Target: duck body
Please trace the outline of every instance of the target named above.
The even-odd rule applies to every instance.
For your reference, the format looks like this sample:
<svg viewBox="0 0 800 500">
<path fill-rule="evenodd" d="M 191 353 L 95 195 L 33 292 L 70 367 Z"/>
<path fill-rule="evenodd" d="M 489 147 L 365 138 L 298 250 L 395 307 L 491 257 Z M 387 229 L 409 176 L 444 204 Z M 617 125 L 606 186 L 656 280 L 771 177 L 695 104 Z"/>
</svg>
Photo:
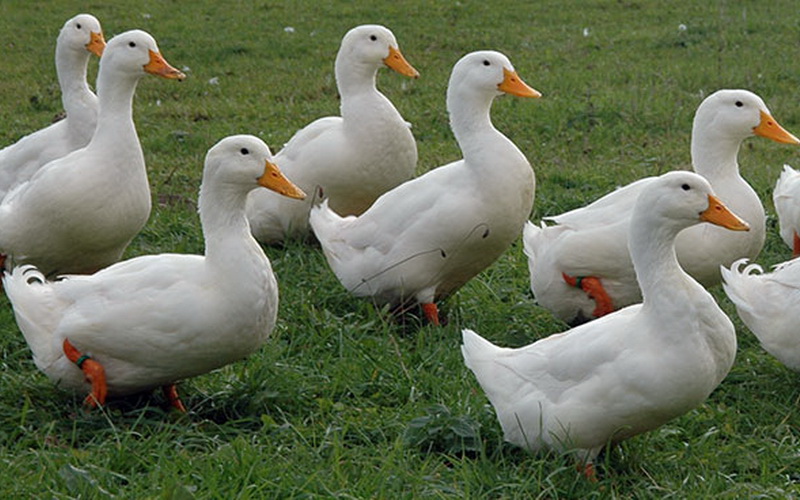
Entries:
<svg viewBox="0 0 800 500">
<path fill-rule="evenodd" d="M 66 339 L 101 363 L 107 372 L 109 395 L 124 395 L 148 390 L 207 372 L 243 358 L 260 347 L 275 324 L 278 298 L 277 285 L 268 260 L 247 267 L 253 272 L 237 288 L 247 300 L 221 312 L 219 302 L 230 287 L 220 286 L 219 274 L 208 269 L 202 256 L 164 254 L 156 256 L 145 256 L 117 264 L 89 276 L 72 275 L 60 281 L 49 282 L 32 267 L 18 266 L 6 284 L 19 326 L 32 349 L 37 367 L 60 387 L 86 393 L 89 387 L 81 370 L 64 355 L 62 345 Z M 232 331 L 249 331 L 251 335 L 231 336 L 225 334 Z M 21 288 L 19 284 L 32 278 L 36 281 Z M 205 331 L 219 332 L 219 335 L 201 335 Z"/>
<path fill-rule="evenodd" d="M 61 387 L 79 391 L 87 391 L 88 385 L 80 368 L 68 359 L 62 347 L 66 339 L 103 366 L 107 375 L 108 395 L 125 395 L 168 384 L 209 371 L 247 356 L 259 348 L 274 327 L 278 305 L 278 287 L 268 259 L 252 236 L 244 214 L 245 197 L 271 159 L 267 146 L 253 136 L 232 136 L 219 142 L 207 155 L 199 207 L 206 243 L 205 256 L 165 254 L 138 257 L 115 264 L 92 275 L 69 275 L 51 282 L 32 266 L 19 266 L 4 277 L 4 285 L 13 307 L 18 324 L 32 350 L 37 367 Z"/>
<path fill-rule="evenodd" d="M 670 342 L 647 335 L 629 345 L 630 355 L 618 347 L 631 339 L 623 335 L 606 335 L 610 331 L 620 331 L 620 327 L 644 330 L 659 326 L 651 320 L 642 320 L 637 313 L 641 306 L 637 304 L 620 310 L 611 317 L 611 321 L 600 318 L 602 330 L 571 331 L 549 337 L 524 348 L 512 349 L 498 347 L 468 329 L 463 331 L 463 348 L 468 367 L 474 372 L 495 410 L 506 441 L 534 452 L 544 448 L 575 453 L 581 461 L 590 461 L 606 446 L 656 428 L 702 404 L 721 380 L 716 357 L 720 356 L 706 342 L 695 340 L 687 342 L 687 352 L 693 352 L 691 358 L 669 353 Z M 732 362 L 734 349 L 727 346 L 726 351 Z M 679 369 L 691 364 L 692 370 Z"/>
<path fill-rule="evenodd" d="M 525 252 L 528 256 L 531 287 L 538 303 L 566 322 L 574 324 L 593 319 L 597 314 L 595 301 L 582 290 L 566 283 L 561 274 L 582 277 L 590 276 L 599 279 L 616 309 L 639 302 L 641 297 L 626 242 L 631 209 L 639 194 L 657 178 L 648 177 L 625 186 L 586 206 L 557 216 L 545 218 L 554 225 L 526 225 L 523 237 Z M 758 256 L 765 240 L 766 226 L 764 209 L 756 193 L 740 175 L 737 160 L 738 150 L 743 140 L 755 134 L 780 142 L 796 144 L 800 141 L 777 124 L 760 98 L 746 90 L 721 90 L 711 95 L 700 105 L 695 116 L 692 135 L 692 160 L 695 171 L 707 179 L 721 198 L 728 201 L 729 207 L 751 225 L 749 233 L 736 233 L 709 225 L 694 226 L 681 233 L 676 240 L 677 255 L 683 269 L 706 287 L 720 283 L 719 265 L 729 265 L 738 258 Z"/>
<path fill-rule="evenodd" d="M 340 217 L 324 203 L 312 209 L 310 222 L 331 267 L 344 286 L 355 295 L 371 297 L 378 302 L 400 307 L 408 303 L 432 303 L 449 295 L 494 261 L 517 237 L 532 208 L 535 185 L 533 170 L 522 152 L 491 124 L 489 112 L 493 98 L 502 92 L 497 88 L 504 80 L 504 71 L 518 78 L 507 58 L 496 52 L 486 51 L 468 54 L 455 66 L 448 91 L 448 105 L 452 127 L 464 155 L 463 159 L 432 170 L 384 194 L 361 216 Z M 538 93 L 520 81 L 526 87 L 517 94 L 538 97 Z"/>
<path fill-rule="evenodd" d="M 155 40 L 145 32 L 133 30 L 114 37 L 110 42 L 101 60 L 98 78 L 98 91 L 100 107 L 96 132 L 87 146 L 44 165 L 30 179 L 11 190 L 0 204 L 0 251 L 8 255 L 13 264 L 34 263 L 45 275 L 92 272 L 119 260 L 125 248 L 147 221 L 151 206 L 150 192 L 143 154 L 132 117 L 132 100 L 138 80 L 149 71 L 168 78 L 181 78 L 185 76 L 167 64 L 159 54 Z"/>
<path fill-rule="evenodd" d="M 335 64 L 337 86 L 341 97 L 341 116 L 320 118 L 297 132 L 276 156 L 276 160 L 289 178 L 308 193 L 322 189 L 332 209 L 343 215 L 361 214 L 383 193 L 412 177 L 417 164 L 417 147 L 409 126 L 388 98 L 377 90 L 375 83 L 378 69 L 386 65 L 407 76 L 416 77 L 419 73 L 400 55 L 394 35 L 385 26 L 363 25 L 349 31 L 343 39 Z M 308 216 L 312 200 L 290 200 L 268 192 L 254 191 L 248 201 L 248 215 L 255 237 L 265 243 L 281 242 L 288 237 L 306 238 L 309 234 Z"/>
<path fill-rule="evenodd" d="M 756 264 L 747 265 L 747 259 L 738 260 L 728 269 L 722 268 L 724 290 L 736 307 L 737 313 L 744 323 L 755 335 L 764 349 L 793 371 L 800 371 L 800 335 L 796 326 L 800 318 L 797 312 L 797 305 L 800 301 L 800 261 L 796 258 L 778 265 L 772 272 L 764 273 L 762 268 Z"/>
<path fill-rule="evenodd" d="M 507 441 L 534 451 L 544 448 L 575 453 L 582 462 L 590 462 L 604 446 L 655 428 L 703 403 L 728 373 L 735 357 L 736 339 L 733 325 L 708 292 L 680 268 L 675 253 L 675 238 L 682 229 L 709 217 L 719 204 L 707 182 L 698 175 L 687 172 L 671 172 L 656 179 L 641 192 L 630 223 L 630 248 L 636 273 L 644 294 L 643 303 L 630 306 L 593 321 L 518 349 L 500 348 L 470 330 L 464 330 L 462 351 L 467 365 L 474 373 L 495 409 Z M 712 220 L 741 230 L 747 226 L 725 209 L 727 220 Z"/>
<path fill-rule="evenodd" d="M 61 120 L 22 138 L 15 143 L 0 150 L 0 200 L 13 187 L 31 178 L 40 167 L 87 145 L 94 134 L 98 111 L 97 98 L 86 82 L 87 66 L 91 54 L 102 55 L 105 44 L 100 23 L 95 17 L 88 14 L 80 14 L 68 20 L 62 28 L 58 37 L 55 56 L 57 73 L 66 117 Z"/>
<path fill-rule="evenodd" d="M 784 169 L 776 183 L 773 193 L 773 201 L 778 218 L 780 235 L 782 239 L 793 251 L 793 256 L 800 256 L 800 173 L 788 165 L 784 165 Z"/>
</svg>

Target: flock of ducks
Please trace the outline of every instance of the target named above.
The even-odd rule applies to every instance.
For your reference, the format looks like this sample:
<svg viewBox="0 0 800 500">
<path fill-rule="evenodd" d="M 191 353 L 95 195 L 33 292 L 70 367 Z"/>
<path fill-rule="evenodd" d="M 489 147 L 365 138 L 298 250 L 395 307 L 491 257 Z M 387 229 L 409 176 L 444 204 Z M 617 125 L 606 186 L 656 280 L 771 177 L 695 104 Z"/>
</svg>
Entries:
<svg viewBox="0 0 800 500">
<path fill-rule="evenodd" d="M 377 25 L 358 26 L 344 35 L 335 65 L 342 116 L 320 118 L 302 129 L 275 155 L 257 136 L 237 135 L 221 139 L 206 155 L 198 206 L 205 240 L 205 255 L 158 254 L 118 262 L 125 248 L 146 223 L 152 208 L 146 168 L 131 112 L 137 82 L 148 73 L 172 80 L 185 77 L 165 60 L 152 36 L 136 29 L 105 41 L 97 18 L 83 13 L 66 22 L 57 40 L 56 63 L 66 118 L 0 150 L 0 250 L 4 257 L 3 285 L 37 367 L 60 386 L 88 394 L 87 405 L 104 404 L 106 397 L 162 388 L 171 405 L 185 412 L 174 383 L 241 359 L 260 348 L 277 322 L 278 285 L 259 242 L 271 244 L 291 238 L 317 239 L 333 272 L 348 292 L 402 312 L 419 304 L 430 323 L 439 324 L 438 304 L 495 261 L 521 235 L 529 262 L 531 287 L 537 302 L 576 327 L 517 349 L 497 347 L 468 328 L 463 331 L 462 355 L 494 407 L 507 440 L 530 450 L 549 448 L 573 454 L 592 478 L 592 461 L 604 446 L 657 427 L 703 403 L 730 371 L 737 347 L 734 326 L 705 288 L 721 282 L 741 317 L 768 351 L 792 369 L 800 370 L 800 348 L 795 340 L 793 306 L 800 301 L 800 263 L 792 260 L 765 274 L 757 264 L 745 265 L 759 254 L 766 236 L 765 211 L 757 195 L 740 175 L 736 156 L 742 142 L 753 134 L 791 145 L 800 141 L 777 123 L 760 97 L 745 90 L 720 90 L 701 102 L 693 122 L 691 152 L 694 172 L 678 171 L 633 182 L 582 208 L 548 218 L 539 227 L 528 221 L 534 203 L 535 177 L 526 156 L 492 124 L 490 110 L 495 97 L 504 94 L 537 99 L 541 95 L 522 80 L 507 57 L 496 51 L 471 52 L 454 64 L 446 95 L 450 124 L 464 158 L 413 178 L 418 152 L 408 124 L 375 85 L 378 70 L 384 65 L 409 78 L 419 74 L 401 53 L 392 31 Z M 800 254 L 800 175 L 787 166 L 774 191 L 783 239 Z M 85 80 L 90 54 L 101 55 L 95 97 Z"/>
<path fill-rule="evenodd" d="M 656 180 L 652 177 L 642 179 L 618 189 L 588 205 L 563 214 L 545 218 L 555 224 L 538 226 L 527 222 L 524 232 L 524 248 L 529 258 L 531 287 L 539 303 L 568 323 L 579 323 L 641 301 L 642 297 L 627 245 L 629 224 L 634 204 L 642 191 Z M 752 259 L 758 255 L 765 241 L 766 233 L 765 212 L 758 195 L 740 175 L 737 157 L 742 142 L 755 134 L 781 143 L 798 144 L 800 141 L 777 123 L 760 97 L 746 90 L 721 90 L 707 97 L 697 109 L 694 119 L 691 140 L 691 154 L 693 170 L 709 181 L 718 195 L 738 215 L 745 219 L 751 226 L 748 233 L 734 233 L 709 225 L 700 225 L 686 230 L 679 235 L 676 242 L 678 258 L 682 268 L 704 286 L 709 287 L 720 283 L 720 266 L 729 266 L 737 259 L 745 257 Z M 583 277 L 582 288 L 574 286 L 562 274 L 575 278 Z M 587 296 L 588 290 L 595 298 Z"/>
</svg>

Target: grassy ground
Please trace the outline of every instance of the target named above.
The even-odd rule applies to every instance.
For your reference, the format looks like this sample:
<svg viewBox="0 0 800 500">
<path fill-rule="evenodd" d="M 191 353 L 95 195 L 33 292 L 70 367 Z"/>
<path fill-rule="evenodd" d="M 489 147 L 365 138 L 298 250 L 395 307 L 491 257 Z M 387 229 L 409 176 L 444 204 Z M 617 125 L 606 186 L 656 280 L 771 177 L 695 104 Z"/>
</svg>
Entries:
<svg viewBox="0 0 800 500">
<path fill-rule="evenodd" d="M 532 455 L 505 444 L 490 406 L 459 356 L 460 327 L 471 327 L 502 345 L 519 346 L 566 328 L 532 302 L 520 242 L 443 306 L 450 324 L 435 329 L 412 317 L 396 323 L 369 303 L 349 297 L 326 266 L 318 248 L 297 244 L 267 249 L 281 284 L 280 322 L 269 344 L 249 359 L 180 385 L 189 415 L 165 411 L 159 395 L 112 401 L 104 411 L 85 412 L 78 397 L 58 391 L 34 366 L 6 302 L 0 308 L 0 497 L 86 498 L 449 497 L 559 498 L 564 497 L 783 497 L 800 495 L 800 390 L 796 375 L 762 352 L 719 289 L 714 292 L 738 326 L 740 349 L 732 372 L 705 405 L 653 432 L 633 439 L 603 455 L 600 483 L 591 484 L 578 477 L 570 461 L 555 455 Z M 499 2 L 372 2 L 366 7 L 347 2 L 254 2 L 176 1 L 103 2 L 4 0 L 0 5 L 0 146 L 50 122 L 61 108 L 52 60 L 56 34 L 66 18 L 87 9 L 102 21 L 107 37 L 137 27 L 153 33 L 167 59 L 190 75 L 182 84 L 150 78 L 142 80 L 135 102 L 135 115 L 156 203 L 151 220 L 127 254 L 203 251 L 194 203 L 205 151 L 223 135 L 254 132 L 276 149 L 309 120 L 338 111 L 332 63 L 342 34 L 359 23 L 382 23 L 394 30 L 405 56 L 423 75 L 416 82 L 382 70 L 378 84 L 413 125 L 423 171 L 456 158 L 459 152 L 447 125 L 443 93 L 452 64 L 467 51 L 488 48 L 505 51 L 525 80 L 545 95 L 539 100 L 499 99 L 493 110 L 494 122 L 529 156 L 538 180 L 534 219 L 578 206 L 638 177 L 689 166 L 689 136 L 693 112 L 704 96 L 720 88 L 745 87 L 761 95 L 782 125 L 799 134 L 797 14 L 794 2 L 589 1 Z M 771 230 L 760 263 L 771 264 L 789 258 L 776 231 L 770 192 L 784 162 L 798 164 L 799 149 L 750 138 L 740 154 L 742 170 L 768 206 Z"/>
</svg>

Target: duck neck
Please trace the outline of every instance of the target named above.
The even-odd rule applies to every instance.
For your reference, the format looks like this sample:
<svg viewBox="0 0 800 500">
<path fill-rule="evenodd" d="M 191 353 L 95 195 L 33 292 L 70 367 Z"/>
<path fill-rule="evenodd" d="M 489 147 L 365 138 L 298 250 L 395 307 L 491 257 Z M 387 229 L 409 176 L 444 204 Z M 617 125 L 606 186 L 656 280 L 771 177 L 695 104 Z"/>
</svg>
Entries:
<svg viewBox="0 0 800 500">
<path fill-rule="evenodd" d="M 250 227 L 245 214 L 246 197 L 241 192 L 241 187 L 217 186 L 210 188 L 204 184 L 201 188 L 198 204 L 202 228 L 205 239 L 205 255 L 208 261 L 216 267 L 232 272 L 254 274 L 247 263 L 254 262 L 263 266 L 268 261 L 263 251 L 251 235 Z"/>
<path fill-rule="evenodd" d="M 647 308 L 654 306 L 659 310 L 663 309 L 657 306 L 662 300 L 671 300 L 672 293 L 680 293 L 685 294 L 687 287 L 700 287 L 693 280 L 680 266 L 677 259 L 675 247 L 675 239 L 677 235 L 683 228 L 673 221 L 667 220 L 653 220 L 646 210 L 636 210 L 631 220 L 631 227 L 635 226 L 638 230 L 629 232 L 629 247 L 636 275 L 642 292 L 643 302 Z"/>
<path fill-rule="evenodd" d="M 342 116 L 346 118 L 351 111 L 357 104 L 359 109 L 363 109 L 364 99 L 378 99 L 382 96 L 376 87 L 376 81 L 378 69 L 374 65 L 361 63 L 353 63 L 345 64 L 337 57 L 335 68 L 337 86 L 340 96 L 341 101 L 340 108 Z"/>
<path fill-rule="evenodd" d="M 62 44 L 58 44 L 56 50 L 56 67 L 59 84 L 62 92 L 62 104 L 68 116 L 80 113 L 86 106 L 85 102 L 97 100 L 95 96 L 89 87 L 86 80 L 88 62 L 91 55 L 87 50 L 77 50 L 66 47 Z"/>
<path fill-rule="evenodd" d="M 132 105 L 136 88 L 141 75 L 133 75 L 120 73 L 114 74 L 113 68 L 103 68 L 102 60 L 97 82 L 97 90 L 99 109 L 96 133 L 91 142 L 103 141 L 118 144 L 125 139 L 132 139 L 138 148 L 138 140 L 132 114 Z"/>
<path fill-rule="evenodd" d="M 476 92 L 471 93 L 466 90 L 448 92 L 447 101 L 451 128 L 453 132 L 465 158 L 478 154 L 484 150 L 484 145 L 497 143 L 490 141 L 477 141 L 476 138 L 483 135 L 491 135 L 506 138 L 494 126 L 491 120 L 490 111 L 494 96 Z"/>
<path fill-rule="evenodd" d="M 729 135 L 711 133 L 712 127 L 700 127 L 695 123 L 695 129 L 692 135 L 691 154 L 693 167 L 696 172 L 711 181 L 728 177 L 739 177 L 738 152 L 744 138 L 733 138 Z"/>
</svg>

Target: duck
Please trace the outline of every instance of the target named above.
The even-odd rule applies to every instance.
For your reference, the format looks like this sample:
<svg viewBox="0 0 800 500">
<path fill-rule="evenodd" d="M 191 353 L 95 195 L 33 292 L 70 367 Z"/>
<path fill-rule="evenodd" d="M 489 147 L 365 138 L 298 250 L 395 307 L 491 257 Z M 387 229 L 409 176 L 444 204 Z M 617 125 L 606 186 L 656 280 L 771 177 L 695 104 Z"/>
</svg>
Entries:
<svg viewBox="0 0 800 500">
<path fill-rule="evenodd" d="M 170 79 L 183 79 L 185 75 L 170 65 L 161 54 L 154 38 L 143 30 L 132 30 L 113 37 L 108 43 L 100 60 L 97 82 L 99 109 L 96 129 L 89 143 L 84 147 L 44 165 L 27 181 L 15 186 L 0 203 L 0 251 L 6 256 L 5 265 L 33 264 L 47 276 L 74 273 L 91 273 L 119 260 L 128 244 L 147 222 L 151 207 L 151 199 L 144 158 L 132 116 L 132 103 L 138 80 L 148 73 Z"/>
<path fill-rule="evenodd" d="M 773 193 L 773 201 L 778 220 L 780 236 L 787 246 L 792 249 L 792 257 L 800 256 L 800 216 L 800 173 L 789 165 L 784 165 L 784 168 L 777 181 Z"/>
<path fill-rule="evenodd" d="M 278 286 L 269 260 L 252 236 L 244 213 L 247 193 L 262 186 L 286 196 L 301 198 L 306 195 L 283 176 L 273 159 L 268 145 L 253 135 L 233 135 L 220 140 L 206 154 L 198 206 L 205 243 L 205 255 L 170 254 L 145 255 L 119 262 L 91 275 L 65 275 L 51 281 L 33 265 L 21 265 L 3 274 L 3 283 L 19 327 L 32 352 L 35 365 L 59 387 L 81 393 L 90 392 L 85 401 L 88 406 L 104 405 L 107 397 L 138 393 L 160 387 L 174 407 L 185 412 L 174 383 L 237 361 L 257 351 L 268 338 L 276 322 L 278 306 Z"/>
<path fill-rule="evenodd" d="M 574 325 L 589 321 L 622 307 L 642 301 L 628 249 L 627 235 L 632 206 L 643 189 L 655 181 L 655 177 L 646 177 L 620 188 L 588 205 L 559 215 L 546 217 L 540 226 L 528 221 L 523 231 L 523 247 L 528 259 L 531 289 L 538 304 L 566 323 Z M 751 225 L 749 233 L 734 233 L 707 224 L 692 227 L 677 237 L 677 254 L 682 267 L 702 285 L 710 288 L 721 281 L 720 265 L 729 265 L 740 257 L 756 258 L 763 246 L 766 234 L 765 212 L 758 195 L 740 175 L 737 157 L 740 146 L 746 138 L 756 135 L 787 144 L 800 144 L 800 140 L 785 129 L 775 120 L 761 98 L 750 91 L 739 89 L 722 89 L 706 97 L 696 111 L 692 129 L 691 154 L 694 171 L 707 179 L 721 198 L 727 201 L 731 209 Z"/>
<path fill-rule="evenodd" d="M 406 77 L 419 78 L 419 73 L 404 57 L 391 30 L 382 25 L 360 25 L 348 31 L 343 38 L 335 62 L 335 78 L 340 97 L 340 116 L 330 116 L 317 119 L 298 131 L 276 155 L 276 160 L 290 179 L 307 192 L 323 191 L 332 209 L 343 215 L 360 215 L 383 193 L 412 177 L 415 171 L 418 157 L 416 143 L 408 124 L 390 100 L 376 88 L 376 77 L 380 68 L 387 67 Z M 248 199 L 247 214 L 256 238 L 264 244 L 279 244 L 289 239 L 305 240 L 310 238 L 308 219 L 313 197 L 302 201 L 288 199 L 260 189 L 251 193 Z"/>
<path fill-rule="evenodd" d="M 89 14 L 79 14 L 68 20 L 61 29 L 56 42 L 55 61 L 65 118 L 26 136 L 0 150 L 0 200 L 13 187 L 30 178 L 40 167 L 71 152 L 86 146 L 93 135 L 97 121 L 98 105 L 96 96 L 90 88 L 86 78 L 88 63 L 91 55 L 101 56 L 106 44 L 100 23 L 97 18 Z"/>
<path fill-rule="evenodd" d="M 625 307 L 596 320 L 544 338 L 521 348 L 499 347 L 470 329 L 463 329 L 461 349 L 465 364 L 473 373 L 494 408 L 506 441 L 534 452 L 547 448 L 573 456 L 589 479 L 594 477 L 593 461 L 605 446 L 656 428 L 702 404 L 727 375 L 734 361 L 737 343 L 734 325 L 709 292 L 682 269 L 676 256 L 676 239 L 680 231 L 705 221 L 733 231 L 746 231 L 749 225 L 733 213 L 716 196 L 709 182 L 700 175 L 683 170 L 662 174 L 643 188 L 632 210 L 628 238 L 634 269 L 643 294 L 643 302 Z"/>
<path fill-rule="evenodd" d="M 798 315 L 797 306 L 800 301 L 800 260 L 795 258 L 776 265 L 771 272 L 765 272 L 759 264 L 751 263 L 746 258 L 735 261 L 729 268 L 722 267 L 723 288 L 727 296 L 735 306 L 736 312 L 748 329 L 755 335 L 763 349 L 793 371 L 800 371 L 800 336 L 797 330 Z"/>
<path fill-rule="evenodd" d="M 513 142 L 495 128 L 491 121 L 490 110 L 495 97 L 505 94 L 533 98 L 542 95 L 520 78 L 507 56 L 497 51 L 476 51 L 463 56 L 453 67 L 447 91 L 447 105 L 451 128 L 463 154 L 462 159 L 431 170 L 394 188 L 378 198 L 370 208 L 359 216 L 341 216 L 330 207 L 327 199 L 315 205 L 310 212 L 310 224 L 331 268 L 344 287 L 355 296 L 371 298 L 376 304 L 388 304 L 398 313 L 420 304 L 426 318 L 435 325 L 440 324 L 437 304 L 495 261 L 519 236 L 532 208 L 535 188 L 534 172 L 526 157 Z"/>
</svg>

